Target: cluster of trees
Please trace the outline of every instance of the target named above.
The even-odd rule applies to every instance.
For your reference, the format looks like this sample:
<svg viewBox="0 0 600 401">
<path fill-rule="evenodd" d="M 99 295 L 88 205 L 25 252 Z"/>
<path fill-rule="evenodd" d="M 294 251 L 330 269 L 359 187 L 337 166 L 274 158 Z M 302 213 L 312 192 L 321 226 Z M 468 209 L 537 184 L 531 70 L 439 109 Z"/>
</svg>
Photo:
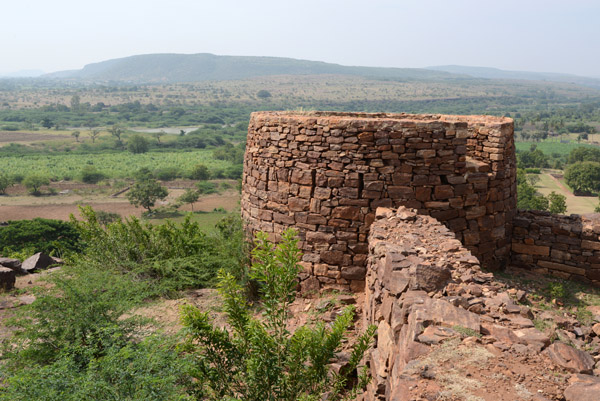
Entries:
<svg viewBox="0 0 600 401">
<path fill-rule="evenodd" d="M 42 191 L 43 187 L 50 184 L 50 179 L 46 176 L 35 174 L 31 174 L 25 177 L 19 176 L 10 176 L 1 172 L 0 173 L 0 194 L 6 194 L 6 190 L 11 186 L 18 183 L 22 183 L 28 190 L 31 195 L 37 196 L 42 195 Z"/>
</svg>

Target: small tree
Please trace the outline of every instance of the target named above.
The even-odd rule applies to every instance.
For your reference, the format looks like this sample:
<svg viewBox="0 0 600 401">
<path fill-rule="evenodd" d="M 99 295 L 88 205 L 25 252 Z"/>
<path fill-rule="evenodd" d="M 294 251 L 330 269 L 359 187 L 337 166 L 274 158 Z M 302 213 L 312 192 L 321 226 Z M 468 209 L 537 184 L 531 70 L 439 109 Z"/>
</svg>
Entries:
<svg viewBox="0 0 600 401">
<path fill-rule="evenodd" d="M 134 135 L 129 139 L 128 146 L 128 150 L 132 153 L 137 154 L 146 153 L 148 150 L 149 144 L 148 146 L 148 141 L 143 137 L 139 135 Z"/>
<path fill-rule="evenodd" d="M 12 179 L 7 175 L 0 173 L 0 192 L 1 194 L 5 194 L 8 187 L 12 185 Z"/>
<path fill-rule="evenodd" d="M 117 125 L 113 125 L 109 130 L 109 131 L 113 137 L 115 137 L 119 146 L 122 146 L 122 142 L 121 137 L 123 133 L 123 129 L 122 129 Z"/>
<path fill-rule="evenodd" d="M 151 208 L 154 207 L 156 201 L 165 199 L 167 197 L 168 193 L 167 189 L 159 184 L 155 179 L 148 179 L 136 182 L 127 194 L 127 200 L 136 207 L 141 206 L 151 213 Z"/>
<path fill-rule="evenodd" d="M 291 333 L 288 329 L 289 307 L 295 298 L 300 257 L 295 230 L 287 230 L 282 235 L 282 242 L 276 246 L 269 242 L 265 233 L 256 234 L 256 247 L 252 253 L 255 263 L 251 267 L 251 277 L 260 283 L 263 309 L 263 319 L 253 317 L 253 311 L 245 297 L 245 292 L 231 273 L 219 272 L 219 290 L 221 294 L 230 329 L 215 328 L 210 321 L 208 314 L 191 305 L 183 306 L 183 322 L 188 332 L 188 347 L 197 353 L 197 368 L 194 373 L 198 380 L 199 390 L 198 399 L 215 400 L 267 400 L 271 401 L 322 400 L 338 400 L 345 395 L 351 397 L 368 382 L 367 371 L 363 369 L 358 382 L 351 386 L 348 379 L 357 368 L 374 335 L 375 327 L 371 326 L 358 339 L 352 351 L 347 366 L 338 373 L 331 371 L 327 366 L 340 348 L 346 332 L 353 320 L 354 310 L 352 306 L 345 309 L 328 328 L 321 321 L 313 326 L 305 325 Z"/>
<path fill-rule="evenodd" d="M 88 134 L 92 140 L 92 143 L 95 143 L 95 139 L 99 136 L 101 131 L 98 129 L 93 129 L 89 131 Z"/>
<path fill-rule="evenodd" d="M 567 210 L 566 199 L 565 195 L 558 194 L 553 191 L 547 196 L 549 203 L 549 211 L 554 214 L 565 214 Z"/>
<path fill-rule="evenodd" d="M 75 138 L 76 142 L 79 142 L 80 132 L 81 131 L 74 131 L 70 134 Z"/>
<path fill-rule="evenodd" d="M 49 185 L 50 181 L 48 177 L 43 176 L 39 175 L 28 175 L 23 181 L 23 185 L 29 190 L 31 194 L 36 195 L 40 194 L 41 187 L 45 185 Z"/>
<path fill-rule="evenodd" d="M 161 144 L 160 137 L 164 136 L 166 133 L 163 131 L 159 131 L 161 132 L 157 132 L 153 133 L 154 138 L 156 139 L 158 144 Z"/>
<path fill-rule="evenodd" d="M 53 121 L 48 117 L 44 117 L 41 121 L 41 125 L 46 128 L 49 129 L 54 125 Z"/>
<path fill-rule="evenodd" d="M 178 199 L 178 201 L 191 205 L 192 213 L 193 211 L 193 205 L 199 198 L 199 194 L 198 192 L 191 189 L 187 189 Z"/>
</svg>

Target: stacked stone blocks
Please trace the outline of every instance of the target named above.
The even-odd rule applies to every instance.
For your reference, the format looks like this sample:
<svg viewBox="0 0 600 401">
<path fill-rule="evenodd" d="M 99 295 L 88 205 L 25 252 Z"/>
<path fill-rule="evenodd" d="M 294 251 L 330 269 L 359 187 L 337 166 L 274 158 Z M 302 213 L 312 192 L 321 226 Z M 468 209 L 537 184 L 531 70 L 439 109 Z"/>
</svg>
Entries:
<svg viewBox="0 0 600 401">
<path fill-rule="evenodd" d="M 600 287 L 600 214 L 563 216 L 537 211 L 519 211 L 514 220 L 511 260 L 513 265 L 530 269 L 542 274 L 550 274 L 565 279 L 574 279 L 595 285 Z"/>
<path fill-rule="evenodd" d="M 367 236 L 377 208 L 406 206 L 432 216 L 445 224 L 485 266 L 495 268 L 503 265 L 509 257 L 513 219 L 516 209 L 516 171 L 511 119 L 496 117 L 312 112 L 308 113 L 280 112 L 258 112 L 251 115 L 245 159 L 241 208 L 248 235 L 258 230 L 273 234 L 274 240 L 287 227 L 299 229 L 305 271 L 300 275 L 304 292 L 315 292 L 324 289 L 363 291 L 368 251 Z"/>
</svg>

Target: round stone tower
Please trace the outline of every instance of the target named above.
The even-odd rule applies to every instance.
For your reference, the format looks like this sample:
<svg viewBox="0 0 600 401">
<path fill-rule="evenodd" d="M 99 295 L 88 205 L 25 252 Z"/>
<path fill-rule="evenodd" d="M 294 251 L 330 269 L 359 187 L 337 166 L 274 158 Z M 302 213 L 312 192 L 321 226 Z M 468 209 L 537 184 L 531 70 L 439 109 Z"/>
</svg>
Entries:
<svg viewBox="0 0 600 401">
<path fill-rule="evenodd" d="M 485 267 L 495 269 L 504 266 L 509 256 L 513 216 L 516 212 L 516 168 L 512 119 L 486 116 L 465 116 L 315 112 L 258 112 L 252 114 L 249 126 L 243 176 L 241 210 L 248 235 L 260 230 L 271 234 L 274 240 L 287 227 L 298 229 L 302 247 L 304 272 L 300 276 L 302 289 L 307 292 L 329 289 L 361 291 L 364 284 L 367 250 L 367 235 L 377 207 L 407 206 L 434 217 L 448 226 Z"/>
</svg>

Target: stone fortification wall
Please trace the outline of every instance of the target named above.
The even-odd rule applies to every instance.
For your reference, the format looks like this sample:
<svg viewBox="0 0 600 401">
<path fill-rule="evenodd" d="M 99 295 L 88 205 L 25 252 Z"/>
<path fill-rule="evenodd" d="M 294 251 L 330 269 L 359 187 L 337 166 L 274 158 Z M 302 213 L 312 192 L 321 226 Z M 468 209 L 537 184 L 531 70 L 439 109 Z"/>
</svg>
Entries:
<svg viewBox="0 0 600 401">
<path fill-rule="evenodd" d="M 367 237 L 377 207 L 410 207 L 444 222 L 483 264 L 493 268 L 503 264 L 509 256 L 512 221 L 516 208 L 515 160 L 512 119 L 496 117 L 312 112 L 308 113 L 282 112 L 258 112 L 251 115 L 245 158 L 241 208 L 248 233 L 260 230 L 277 235 L 289 226 L 299 229 L 305 271 L 301 276 L 303 289 L 307 292 L 329 289 L 361 291 L 364 285 L 368 247 Z"/>
<path fill-rule="evenodd" d="M 530 269 L 543 274 L 551 274 L 566 279 L 575 279 L 596 285 L 600 285 L 600 214 L 595 214 L 582 216 L 578 215 L 565 216 L 553 215 L 547 212 L 531 211 L 519 211 L 513 221 L 514 225 L 512 236 L 512 248 L 511 261 L 513 265 Z"/>
<path fill-rule="evenodd" d="M 410 399 L 405 397 L 408 391 L 404 369 L 410 361 L 429 353 L 430 345 L 457 334 L 451 329 L 458 326 L 469 329 L 474 333 L 480 333 L 480 315 L 467 309 L 479 308 L 475 311 L 481 313 L 481 304 L 467 302 L 468 284 L 485 283 L 492 275 L 482 273 L 477 259 L 457 240 L 452 232 L 432 217 L 417 215 L 414 210 L 400 208 L 397 212 L 382 208 L 377 211 L 377 220 L 371 227 L 369 238 L 370 255 L 366 279 L 364 314 L 367 324 L 375 324 L 377 328 L 377 342 L 367 358 L 373 379 L 370 383 L 365 399 L 372 400 L 389 400 Z M 442 288 L 447 296 L 441 296 Z"/>
</svg>

